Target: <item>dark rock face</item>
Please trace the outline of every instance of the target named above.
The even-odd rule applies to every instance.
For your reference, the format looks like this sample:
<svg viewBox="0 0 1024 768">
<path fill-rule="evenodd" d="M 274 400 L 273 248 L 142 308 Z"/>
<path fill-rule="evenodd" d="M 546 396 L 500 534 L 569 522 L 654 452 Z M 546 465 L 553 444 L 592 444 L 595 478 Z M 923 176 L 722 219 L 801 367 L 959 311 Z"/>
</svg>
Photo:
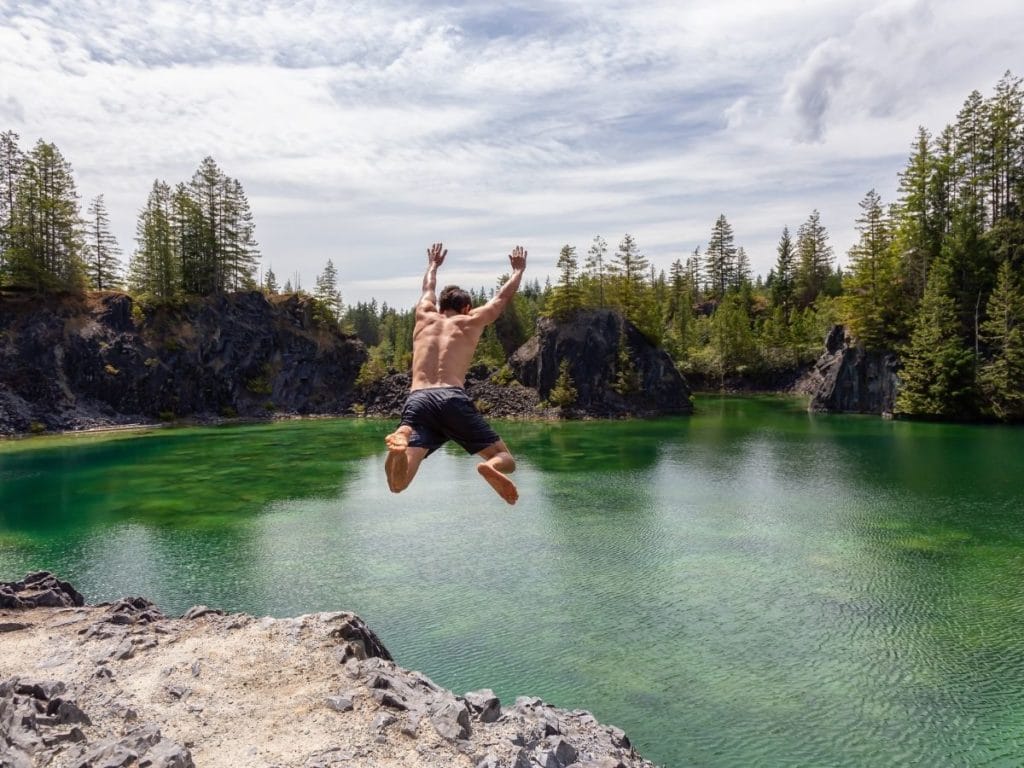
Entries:
<svg viewBox="0 0 1024 768">
<path fill-rule="evenodd" d="M 49 572 L 42 571 L 26 575 L 21 581 L 0 583 L 0 608 L 9 609 L 25 609 L 39 607 L 71 607 L 84 605 L 84 597 L 68 583 L 59 579 Z"/>
<path fill-rule="evenodd" d="M 35 765 L 49 765 L 60 759 L 61 764 L 79 766 L 117 766 L 140 765 L 155 768 L 195 768 L 190 752 L 185 746 L 163 739 L 157 725 L 145 725 L 130 731 L 124 735 L 89 745 L 85 735 L 78 725 L 92 726 L 91 718 L 72 700 L 61 696 L 67 689 L 61 681 L 36 682 L 15 678 L 0 682 L 0 765 L 30 768 Z"/>
<path fill-rule="evenodd" d="M 635 327 L 616 312 L 608 310 L 592 310 L 579 313 L 569 321 L 557 324 L 548 318 L 538 321 L 538 333 L 511 356 L 510 364 L 517 378 L 524 386 L 535 388 L 541 398 L 546 399 L 555 385 L 561 362 L 567 359 L 571 378 L 578 394 L 576 407 L 582 415 L 605 417 L 632 415 L 642 416 L 693 412 L 689 387 L 665 351 L 653 347 Z M 623 395 L 615 391 L 620 342 L 624 339 L 638 378 L 637 391 Z"/>
<path fill-rule="evenodd" d="M 344 413 L 352 404 L 354 380 L 367 355 L 361 341 L 315 325 L 308 300 L 295 296 L 269 298 L 260 292 L 214 295 L 172 307 L 160 306 L 141 311 L 128 295 L 116 293 L 50 297 L 44 302 L 29 295 L 0 295 L 0 434 L 24 432 L 32 428 L 71 429 L 172 417 L 215 416 L 265 416 L 274 411 L 297 413 Z"/>
<path fill-rule="evenodd" d="M 899 385 L 898 372 L 902 364 L 894 352 L 868 351 L 855 343 L 842 325 L 835 325 L 826 337 L 825 350 L 810 375 L 809 388 L 812 395 L 810 410 L 820 412 L 845 412 L 879 414 L 892 414 Z"/>
</svg>

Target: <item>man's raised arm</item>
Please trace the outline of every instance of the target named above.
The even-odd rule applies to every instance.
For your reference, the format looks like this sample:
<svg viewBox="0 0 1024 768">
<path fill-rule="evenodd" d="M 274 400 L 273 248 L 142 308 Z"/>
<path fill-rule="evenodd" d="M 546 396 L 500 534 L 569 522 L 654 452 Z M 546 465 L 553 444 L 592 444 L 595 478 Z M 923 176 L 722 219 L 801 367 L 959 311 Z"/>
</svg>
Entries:
<svg viewBox="0 0 1024 768">
<path fill-rule="evenodd" d="M 511 278 L 503 284 L 495 296 L 485 304 L 475 309 L 470 313 L 472 317 L 486 324 L 494 322 L 501 314 L 518 289 L 525 271 L 527 252 L 520 246 L 516 246 L 509 257 L 513 272 Z"/>
<path fill-rule="evenodd" d="M 441 243 L 435 243 L 427 250 L 428 264 L 426 272 L 424 276 L 421 297 L 416 307 L 428 311 L 436 309 L 437 302 L 436 293 L 436 273 L 446 257 L 447 250 L 443 248 Z"/>
</svg>

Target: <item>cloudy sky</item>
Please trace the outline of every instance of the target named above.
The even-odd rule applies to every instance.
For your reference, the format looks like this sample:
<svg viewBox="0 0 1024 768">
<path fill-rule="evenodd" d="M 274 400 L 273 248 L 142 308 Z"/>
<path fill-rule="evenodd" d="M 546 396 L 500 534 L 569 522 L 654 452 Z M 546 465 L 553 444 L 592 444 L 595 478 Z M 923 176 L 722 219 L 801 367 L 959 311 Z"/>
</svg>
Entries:
<svg viewBox="0 0 1024 768">
<path fill-rule="evenodd" d="M 716 217 L 724 212 L 757 272 L 768 272 L 783 225 L 794 231 L 817 207 L 840 259 L 851 244 L 858 201 L 873 187 L 891 201 L 917 125 L 936 131 L 952 120 L 971 89 L 988 95 L 1007 68 L 1024 75 L 1024 15 L 1019 0 L 690 0 L 632 3 L 627 0 L 430 2 L 426 0 L 145 2 L 74 0 L 27 2 L 0 0 L 0 130 L 15 130 L 26 150 L 40 138 L 56 143 L 73 166 L 83 204 L 103 193 L 126 258 L 133 248 L 136 217 L 154 180 L 186 181 L 207 154 L 243 184 L 253 210 L 265 266 L 310 288 L 329 258 L 338 266 L 345 301 L 379 298 L 402 306 L 416 301 L 428 243 L 442 239 L 450 249 L 442 281 L 491 287 L 516 242 L 530 250 L 529 277 L 552 275 L 559 248 L 567 242 L 583 253 L 598 233 L 614 247 L 628 231 L 659 269 L 705 245 Z"/>
</svg>

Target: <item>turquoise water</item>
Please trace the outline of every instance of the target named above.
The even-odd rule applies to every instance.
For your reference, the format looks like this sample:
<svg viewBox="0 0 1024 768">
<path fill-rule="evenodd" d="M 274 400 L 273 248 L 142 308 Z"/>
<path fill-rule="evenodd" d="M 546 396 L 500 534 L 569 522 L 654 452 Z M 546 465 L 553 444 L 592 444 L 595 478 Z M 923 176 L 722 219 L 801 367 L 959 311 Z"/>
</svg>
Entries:
<svg viewBox="0 0 1024 768">
<path fill-rule="evenodd" d="M 1024 431 L 1010 428 L 901 423 L 866 417 L 811 416 L 794 400 L 702 398 L 692 418 L 649 421 L 497 425 L 519 459 L 520 504 L 509 508 L 476 476 L 472 459 L 448 448 L 428 459 L 410 490 L 394 497 L 384 484 L 382 438 L 392 425 L 372 420 L 328 420 L 0 443 L 0 581 L 45 567 L 72 581 L 91 602 L 140 593 L 174 614 L 201 603 L 263 616 L 349 608 L 364 616 L 403 666 L 419 669 L 457 692 L 491 686 L 506 702 L 526 693 L 567 708 L 585 708 L 622 727 L 646 756 L 668 766 L 1020 766 L 1024 761 Z"/>
</svg>

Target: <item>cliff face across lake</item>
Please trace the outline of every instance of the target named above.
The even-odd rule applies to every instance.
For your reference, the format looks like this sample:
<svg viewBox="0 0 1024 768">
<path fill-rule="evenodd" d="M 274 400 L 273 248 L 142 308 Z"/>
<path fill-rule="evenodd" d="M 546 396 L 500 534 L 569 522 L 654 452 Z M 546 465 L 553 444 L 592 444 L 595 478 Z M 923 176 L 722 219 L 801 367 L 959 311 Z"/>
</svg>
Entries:
<svg viewBox="0 0 1024 768">
<path fill-rule="evenodd" d="M 259 618 L 196 606 L 180 618 L 170 618 L 143 598 L 126 598 L 110 604 L 88 606 L 73 587 L 47 573 L 35 573 L 18 582 L 0 583 L 0 764 L 14 768 L 135 766 L 155 768 L 343 768 L 397 767 L 410 768 L 654 768 L 634 751 L 622 730 L 601 724 L 587 711 L 560 709 L 526 696 L 506 707 L 487 689 L 456 696 L 419 673 L 398 667 L 377 636 L 354 614 L 342 612 L 312 614 L 289 619 Z"/>
<path fill-rule="evenodd" d="M 141 307 L 121 292 L 44 297 L 12 293 L 0 297 L 0 433 L 72 429 L 192 416 L 265 416 L 277 412 L 338 414 L 348 410 L 354 398 L 354 381 L 367 354 L 359 340 L 315 324 L 311 301 L 294 295 L 268 297 L 258 291 L 214 296 L 172 306 Z"/>
<path fill-rule="evenodd" d="M 316 321 L 313 301 L 294 294 L 268 296 L 256 291 L 197 298 L 180 304 L 142 306 L 126 294 L 111 292 L 56 296 L 0 291 L 0 435 L 195 418 L 265 418 L 278 414 L 351 415 L 357 405 L 374 415 L 397 416 L 409 385 L 408 373 L 397 373 L 360 390 L 355 381 L 368 353 L 362 341 Z M 650 344 L 633 325 L 611 310 L 584 312 L 562 323 L 542 320 L 534 337 L 512 355 L 506 375 L 475 368 L 467 379 L 467 390 L 487 416 L 520 418 L 648 416 L 691 412 L 690 391 L 666 353 Z M 579 396 L 575 404 L 558 411 L 546 405 L 564 360 Z"/>
</svg>

